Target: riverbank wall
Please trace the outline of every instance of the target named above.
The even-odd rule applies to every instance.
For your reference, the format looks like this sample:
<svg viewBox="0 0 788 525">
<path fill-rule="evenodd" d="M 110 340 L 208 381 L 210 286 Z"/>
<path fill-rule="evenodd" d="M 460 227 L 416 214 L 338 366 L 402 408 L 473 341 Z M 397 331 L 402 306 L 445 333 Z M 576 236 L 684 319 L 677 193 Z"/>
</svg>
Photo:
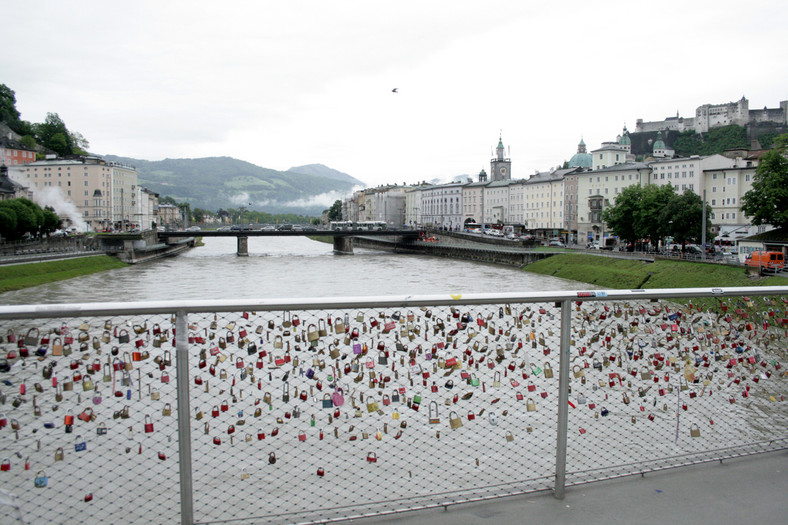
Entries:
<svg viewBox="0 0 788 525">
<path fill-rule="evenodd" d="M 550 257 L 554 253 L 527 251 L 515 248 L 499 246 L 495 244 L 475 244 L 470 242 L 462 243 L 453 243 L 448 238 L 441 240 L 440 236 L 436 236 L 438 242 L 415 241 L 409 242 L 404 242 L 394 239 L 355 237 L 353 241 L 355 247 L 389 251 L 395 253 L 427 255 L 519 267 Z"/>
</svg>

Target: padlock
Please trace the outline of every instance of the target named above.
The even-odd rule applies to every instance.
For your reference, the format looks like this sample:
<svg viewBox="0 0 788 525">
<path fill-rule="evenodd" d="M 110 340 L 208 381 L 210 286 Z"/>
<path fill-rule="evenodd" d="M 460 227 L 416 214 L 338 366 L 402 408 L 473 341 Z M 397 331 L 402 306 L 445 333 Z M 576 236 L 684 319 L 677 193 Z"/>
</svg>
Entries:
<svg viewBox="0 0 788 525">
<path fill-rule="evenodd" d="M 146 415 L 144 421 L 144 429 L 145 433 L 151 433 L 155 430 L 154 429 L 153 423 L 151 418 L 150 415 Z"/>
<path fill-rule="evenodd" d="M 489 423 L 493 426 L 497 426 L 498 424 L 498 418 L 495 412 L 490 412 L 489 416 L 488 417 Z"/>
<path fill-rule="evenodd" d="M 511 431 L 507 431 L 505 435 L 505 438 L 507 442 L 512 442 L 514 439 L 514 437 Z"/>
<path fill-rule="evenodd" d="M 428 416 L 429 424 L 439 424 L 440 422 L 438 414 L 438 406 L 436 401 L 431 401 L 429 405 Z"/>
<path fill-rule="evenodd" d="M 530 412 L 536 411 L 536 409 L 535 402 L 529 397 L 526 402 L 527 411 Z"/>
<path fill-rule="evenodd" d="M 369 452 L 367 455 L 367 462 L 370 463 L 376 463 L 377 461 L 377 457 L 376 453 L 372 452 Z"/>
<path fill-rule="evenodd" d="M 34 479 L 34 486 L 37 488 L 43 488 L 47 486 L 48 482 L 48 478 L 43 471 L 39 471 L 36 475 Z"/>
<path fill-rule="evenodd" d="M 449 415 L 449 419 L 450 427 L 454 430 L 458 428 L 462 427 L 462 421 L 460 417 L 456 412 L 452 411 Z M 469 420 L 471 420 L 472 413 L 469 412 Z"/>
<path fill-rule="evenodd" d="M 700 430 L 698 425 L 696 424 L 692 424 L 690 428 L 690 433 L 691 437 L 695 438 L 700 437 Z"/>
<path fill-rule="evenodd" d="M 63 461 L 64 457 L 64 451 L 62 447 L 58 447 L 55 452 L 54 459 L 56 461 Z"/>
</svg>

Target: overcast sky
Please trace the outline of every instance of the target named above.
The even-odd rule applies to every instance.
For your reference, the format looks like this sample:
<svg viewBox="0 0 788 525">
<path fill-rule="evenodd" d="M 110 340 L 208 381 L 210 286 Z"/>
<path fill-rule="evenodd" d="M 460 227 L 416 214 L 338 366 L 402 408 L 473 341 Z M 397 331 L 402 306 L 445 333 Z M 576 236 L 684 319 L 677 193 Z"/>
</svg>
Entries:
<svg viewBox="0 0 788 525">
<path fill-rule="evenodd" d="M 788 98 L 788 56 L 785 33 L 788 5 L 784 0 L 598 1 L 378 1 L 374 0 L 264 1 L 28 1 L 6 2 L 2 11 L 3 51 L 0 55 L 0 81 L 15 91 L 22 119 L 41 123 L 48 112 L 57 112 L 70 128 L 89 139 L 91 152 L 148 159 L 230 156 L 276 170 L 318 162 L 353 176 L 371 185 L 445 179 L 486 169 L 500 133 L 510 154 L 514 179 L 549 169 L 572 157 L 582 136 L 590 150 L 620 134 L 624 123 L 633 131 L 636 119 L 661 120 L 676 113 L 691 118 L 698 105 L 749 99 L 751 108 L 775 107 Z"/>
</svg>

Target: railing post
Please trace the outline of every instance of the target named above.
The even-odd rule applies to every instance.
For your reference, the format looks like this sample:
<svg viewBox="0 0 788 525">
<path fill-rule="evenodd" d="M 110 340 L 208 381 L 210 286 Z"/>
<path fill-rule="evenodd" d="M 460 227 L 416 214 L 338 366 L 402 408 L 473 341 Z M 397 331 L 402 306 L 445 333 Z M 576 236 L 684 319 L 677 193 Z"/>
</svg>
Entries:
<svg viewBox="0 0 788 525">
<path fill-rule="evenodd" d="M 188 337 L 188 321 L 186 312 L 181 310 L 176 313 L 176 357 L 177 391 L 178 444 L 179 452 L 181 525 L 193 525 L 193 497 L 192 474 L 191 441 L 190 429 L 191 422 L 190 417 L 191 413 L 189 391 L 190 386 L 188 354 L 189 350 Z"/>
<path fill-rule="evenodd" d="M 571 300 L 560 301 L 561 309 L 561 327 L 559 373 L 559 385 L 557 427 L 556 458 L 554 496 L 559 499 L 563 499 L 565 492 L 568 415 L 568 401 L 570 357 L 571 323 Z"/>
</svg>

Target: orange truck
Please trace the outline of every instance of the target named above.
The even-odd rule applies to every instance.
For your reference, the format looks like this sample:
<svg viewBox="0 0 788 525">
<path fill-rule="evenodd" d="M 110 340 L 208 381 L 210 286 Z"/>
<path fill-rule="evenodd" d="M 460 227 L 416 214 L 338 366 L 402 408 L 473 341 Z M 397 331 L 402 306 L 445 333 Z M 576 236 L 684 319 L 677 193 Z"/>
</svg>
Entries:
<svg viewBox="0 0 788 525">
<path fill-rule="evenodd" d="M 751 267 L 757 267 L 761 269 L 761 272 L 769 272 L 769 273 L 781 271 L 785 268 L 785 258 L 783 252 L 773 251 L 755 251 L 746 256 L 745 265 Z"/>
</svg>

